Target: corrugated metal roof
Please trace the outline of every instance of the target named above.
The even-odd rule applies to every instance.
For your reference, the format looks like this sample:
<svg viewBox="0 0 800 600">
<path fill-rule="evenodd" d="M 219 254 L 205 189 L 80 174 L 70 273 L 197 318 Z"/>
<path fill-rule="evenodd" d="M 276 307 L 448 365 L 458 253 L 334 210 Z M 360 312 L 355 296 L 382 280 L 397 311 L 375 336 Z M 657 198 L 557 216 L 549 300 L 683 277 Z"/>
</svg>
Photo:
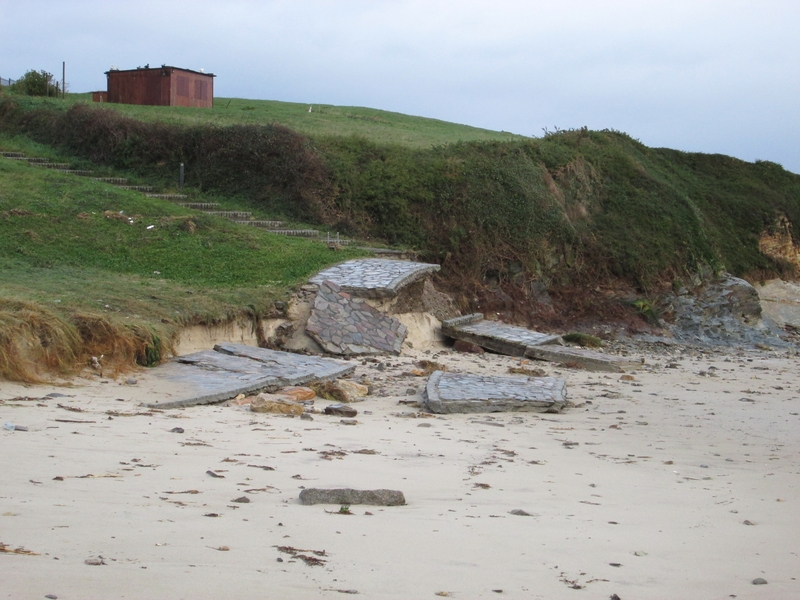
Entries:
<svg viewBox="0 0 800 600">
<path fill-rule="evenodd" d="M 188 72 L 211 77 L 216 77 L 215 74 L 190 69 L 182 68 L 166 65 L 158 67 L 127 69 L 113 69 L 105 72 L 106 76 L 110 73 L 118 73 L 144 71 L 160 71 L 166 69 Z"/>
</svg>

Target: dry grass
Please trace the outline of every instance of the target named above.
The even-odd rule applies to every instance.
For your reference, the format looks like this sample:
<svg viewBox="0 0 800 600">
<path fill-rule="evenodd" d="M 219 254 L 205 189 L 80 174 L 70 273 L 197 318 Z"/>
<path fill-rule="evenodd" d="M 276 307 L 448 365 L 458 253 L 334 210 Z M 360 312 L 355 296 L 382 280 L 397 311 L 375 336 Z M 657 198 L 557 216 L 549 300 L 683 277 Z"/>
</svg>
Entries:
<svg viewBox="0 0 800 600">
<path fill-rule="evenodd" d="M 66 373 L 73 369 L 81 353 L 82 343 L 81 337 L 75 327 L 38 304 L 0 298 L 0 378 L 4 379 L 27 382 L 41 381 L 43 372 L 48 371 Z"/>
<path fill-rule="evenodd" d="M 119 374 L 136 364 L 147 366 L 160 362 L 162 354 L 172 350 L 171 336 L 165 341 L 157 334 L 140 325 L 117 324 L 105 316 L 86 313 L 74 313 L 71 318 L 60 316 L 36 303 L 0 298 L 0 379 L 32 383 L 40 382 L 52 374 L 70 375 L 91 364 L 94 356 L 105 373 Z"/>
</svg>

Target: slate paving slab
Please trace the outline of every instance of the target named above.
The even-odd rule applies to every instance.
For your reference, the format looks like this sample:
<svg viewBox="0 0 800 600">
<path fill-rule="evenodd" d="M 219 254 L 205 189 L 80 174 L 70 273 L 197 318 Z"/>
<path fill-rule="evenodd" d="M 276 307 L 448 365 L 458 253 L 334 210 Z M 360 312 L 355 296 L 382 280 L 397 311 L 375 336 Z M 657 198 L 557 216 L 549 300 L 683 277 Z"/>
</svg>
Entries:
<svg viewBox="0 0 800 600">
<path fill-rule="evenodd" d="M 327 280 L 320 284 L 305 330 L 327 353 L 344 355 L 385 354 L 383 353 L 399 354 L 408 329 L 398 320 L 371 307 L 362 299 L 353 298 L 336 284 Z"/>
<path fill-rule="evenodd" d="M 360 297 L 383 298 L 394 297 L 401 288 L 440 269 L 439 265 L 401 260 L 371 258 L 350 260 L 322 271 L 314 277 L 310 279 L 310 283 L 319 285 L 326 281 L 330 281 L 336 284 L 344 291 Z"/>
<path fill-rule="evenodd" d="M 594 371 L 615 372 L 619 373 L 638 368 L 642 366 L 642 362 L 628 358 L 580 348 L 547 345 L 531 346 L 526 349 L 525 357 L 577 366 L 584 369 Z"/>
<path fill-rule="evenodd" d="M 524 356 L 528 347 L 546 344 L 553 344 L 560 341 L 560 336 L 541 333 L 521 327 L 494 321 L 484 320 L 480 313 L 477 313 L 444 321 L 442 325 L 442 333 L 449 337 L 473 343 L 484 348 L 503 354 L 514 356 Z"/>
<path fill-rule="evenodd" d="M 340 360 L 302 355 L 246 346 L 239 344 L 218 344 L 214 349 L 177 357 L 171 361 L 149 370 L 155 385 L 171 393 L 160 395 L 160 399 L 146 405 L 155 408 L 174 408 L 219 402 L 236 397 L 240 393 L 249 394 L 259 391 L 273 391 L 285 386 L 300 385 L 314 381 L 343 377 L 355 371 L 355 365 Z"/>
<path fill-rule="evenodd" d="M 488 376 L 472 374 L 447 373 L 440 371 L 435 371 L 430 377 L 426 386 L 423 403 L 426 409 L 435 413 L 539 412 L 560 412 L 566 403 L 566 381 L 560 378 L 513 376 Z"/>
</svg>

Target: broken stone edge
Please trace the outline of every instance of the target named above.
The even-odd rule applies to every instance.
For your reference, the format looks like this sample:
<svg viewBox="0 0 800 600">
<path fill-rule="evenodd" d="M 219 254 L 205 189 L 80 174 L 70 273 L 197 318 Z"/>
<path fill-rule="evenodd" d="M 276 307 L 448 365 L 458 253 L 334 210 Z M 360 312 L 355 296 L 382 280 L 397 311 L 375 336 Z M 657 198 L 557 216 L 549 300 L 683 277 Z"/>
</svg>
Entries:
<svg viewBox="0 0 800 600">
<path fill-rule="evenodd" d="M 375 299 L 395 297 L 400 289 L 418 280 L 428 276 L 429 274 L 440 270 L 440 266 L 435 264 L 417 263 L 422 266 L 418 266 L 414 271 L 399 276 L 394 279 L 385 287 L 362 287 L 340 284 L 328 276 L 327 280 L 337 284 L 342 291 L 349 293 L 360 298 L 371 298 Z M 322 284 L 325 280 L 321 279 L 319 274 L 309 280 L 311 284 L 318 286 Z"/>
<path fill-rule="evenodd" d="M 573 362 L 590 371 L 624 373 L 626 369 L 630 370 L 640 368 L 643 363 L 611 355 L 605 355 L 601 353 L 581 349 L 580 354 L 573 354 L 563 353 L 563 348 L 559 346 L 550 346 L 546 345 L 528 346 L 524 353 L 525 357 L 557 363 L 566 363 Z"/>
<path fill-rule="evenodd" d="M 337 369 L 333 367 L 322 373 L 318 372 L 291 377 L 265 377 L 237 387 L 218 392 L 186 398 L 169 402 L 155 403 L 142 403 L 147 407 L 168 409 L 223 402 L 234 398 L 240 394 L 249 395 L 264 392 L 271 393 L 288 386 L 297 386 L 320 381 L 329 381 L 352 374 L 355 370 L 356 365 L 343 365 Z M 214 346 L 214 350 L 224 354 L 238 356 L 259 362 L 264 362 L 256 357 L 234 351 L 230 348 L 220 344 Z M 172 359 L 175 363 L 180 361 Z"/>
<path fill-rule="evenodd" d="M 442 322 L 441 333 L 450 338 L 469 342 L 498 353 L 512 356 L 523 357 L 530 345 L 520 342 L 511 341 L 498 337 L 464 331 L 460 327 L 474 324 L 483 321 L 483 315 L 477 313 Z M 541 344 L 555 344 L 561 342 L 561 337 L 557 335 L 550 336 L 543 334 Z"/>
</svg>

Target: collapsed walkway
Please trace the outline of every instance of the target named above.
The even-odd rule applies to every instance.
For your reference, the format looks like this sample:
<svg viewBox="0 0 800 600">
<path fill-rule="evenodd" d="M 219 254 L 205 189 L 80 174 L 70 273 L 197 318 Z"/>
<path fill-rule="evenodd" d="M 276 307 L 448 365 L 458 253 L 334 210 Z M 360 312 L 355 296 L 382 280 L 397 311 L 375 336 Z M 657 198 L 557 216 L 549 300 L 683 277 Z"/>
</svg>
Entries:
<svg viewBox="0 0 800 600">
<path fill-rule="evenodd" d="M 324 353 L 346 357 L 399 354 L 407 333 L 406 327 L 396 318 L 373 305 L 396 298 L 405 287 L 424 279 L 439 269 L 438 265 L 392 259 L 358 259 L 344 262 L 318 273 L 304 289 L 313 295 L 307 320 L 300 325 Z M 152 370 L 154 376 L 178 391 L 148 406 L 166 408 L 224 401 L 237 396 L 344 377 L 354 372 L 355 365 L 347 361 L 251 347 L 239 344 L 217 344 L 214 349 L 179 357 Z M 423 407 L 431 412 L 446 413 L 515 411 L 560 412 L 566 403 L 566 383 L 564 379 L 551 377 L 493 376 L 436 371 L 429 377 L 424 394 Z M 464 340 L 501 354 L 549 361 L 572 367 L 619 372 L 639 366 L 638 362 L 598 352 L 564 346 L 561 337 L 484 319 L 480 313 L 444 320 L 441 333 L 457 340 Z"/>
<path fill-rule="evenodd" d="M 274 391 L 280 388 L 345 377 L 355 371 L 355 365 L 334 359 L 296 354 L 237 344 L 217 344 L 214 349 L 177 357 L 171 361 L 152 369 L 153 375 L 167 384 L 178 384 L 170 386 L 177 391 L 169 397 L 146 405 L 152 408 L 173 408 L 220 402 L 233 398 L 240 394 L 250 394 L 262 391 Z"/>
</svg>

